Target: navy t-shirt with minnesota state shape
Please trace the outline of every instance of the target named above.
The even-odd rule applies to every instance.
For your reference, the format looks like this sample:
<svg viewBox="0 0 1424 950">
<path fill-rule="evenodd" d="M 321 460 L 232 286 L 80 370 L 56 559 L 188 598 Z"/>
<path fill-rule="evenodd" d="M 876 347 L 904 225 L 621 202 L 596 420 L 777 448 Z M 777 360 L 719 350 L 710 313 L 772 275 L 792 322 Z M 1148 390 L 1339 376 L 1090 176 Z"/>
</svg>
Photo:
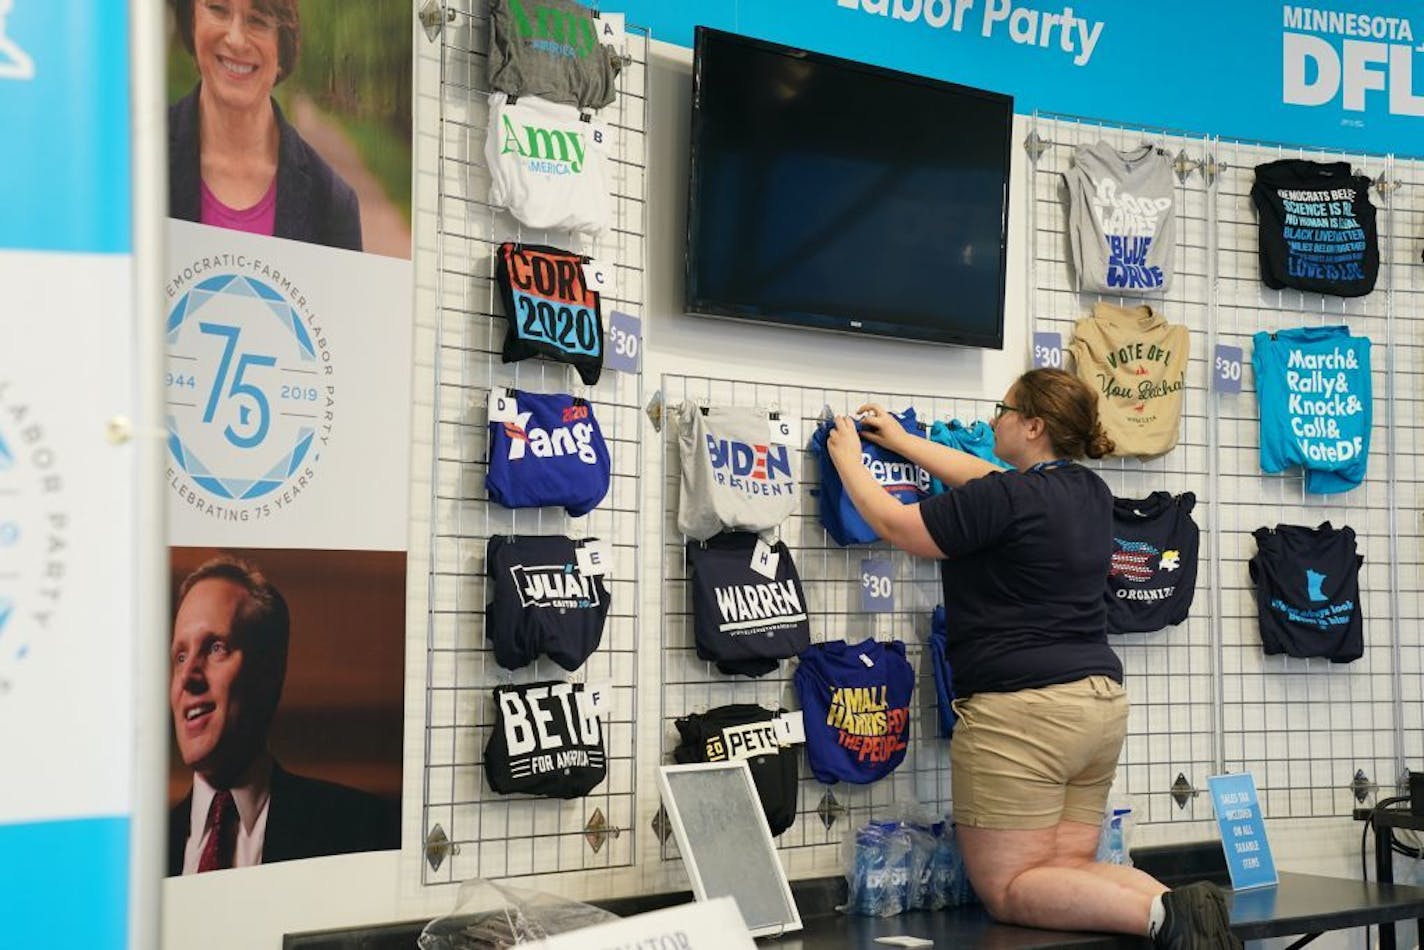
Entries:
<svg viewBox="0 0 1424 950">
<path fill-rule="evenodd" d="M 930 535 L 945 557 L 941 564 L 954 695 L 961 700 L 979 692 L 1005 692 L 1071 682 L 1092 675 L 1105 675 L 1121 683 L 1123 666 L 1106 639 L 1106 608 L 1103 591 L 1112 551 L 1112 494 L 1100 477 L 1080 464 L 1066 464 L 1024 472 L 995 472 L 970 481 L 955 490 L 923 501 L 918 507 Z"/>
<path fill-rule="evenodd" d="M 1259 627 L 1264 653 L 1302 657 L 1325 657 L 1336 663 L 1351 662 L 1363 655 L 1363 615 L 1360 602 L 1359 570 L 1365 558 L 1357 554 L 1355 531 L 1349 526 L 1335 528 L 1327 521 L 1315 528 L 1283 524 L 1254 530 L 1259 552 L 1249 562 L 1249 574 L 1256 588 Z"/>
</svg>

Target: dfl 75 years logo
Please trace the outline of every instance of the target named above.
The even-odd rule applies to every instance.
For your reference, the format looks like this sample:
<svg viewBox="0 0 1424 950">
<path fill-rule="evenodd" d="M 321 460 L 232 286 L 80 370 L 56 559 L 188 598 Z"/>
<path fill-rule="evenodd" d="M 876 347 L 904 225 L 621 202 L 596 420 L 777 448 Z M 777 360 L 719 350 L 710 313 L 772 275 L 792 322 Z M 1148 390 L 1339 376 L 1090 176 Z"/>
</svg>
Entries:
<svg viewBox="0 0 1424 950">
<path fill-rule="evenodd" d="M 294 505 L 315 478 L 316 468 L 331 437 L 336 403 L 336 374 L 328 341 L 304 294 L 276 271 L 233 254 L 231 263 L 254 273 L 222 273 L 198 281 L 179 298 L 167 317 L 168 366 L 165 376 L 167 437 L 170 454 L 169 482 L 185 504 L 216 520 L 244 522 L 279 516 Z"/>
<path fill-rule="evenodd" d="M 44 420 L 31 404 L 24 401 L 5 379 L 0 379 L 0 699 L 13 689 L 31 651 L 42 646 L 44 638 L 57 624 L 57 614 L 63 600 L 69 561 L 71 521 L 66 503 L 67 482 Z"/>
</svg>

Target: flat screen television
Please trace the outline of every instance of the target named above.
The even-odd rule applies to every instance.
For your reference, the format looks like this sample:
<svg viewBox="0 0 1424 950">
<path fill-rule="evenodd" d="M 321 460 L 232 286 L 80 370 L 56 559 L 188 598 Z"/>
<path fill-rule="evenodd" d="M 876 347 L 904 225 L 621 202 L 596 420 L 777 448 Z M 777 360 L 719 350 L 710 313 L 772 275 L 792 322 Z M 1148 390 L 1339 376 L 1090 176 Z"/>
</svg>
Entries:
<svg viewBox="0 0 1424 950">
<path fill-rule="evenodd" d="M 1012 97 L 698 26 L 694 60 L 690 189 L 686 262 L 687 312 L 829 330 L 1002 349 L 1012 115 Z"/>
</svg>

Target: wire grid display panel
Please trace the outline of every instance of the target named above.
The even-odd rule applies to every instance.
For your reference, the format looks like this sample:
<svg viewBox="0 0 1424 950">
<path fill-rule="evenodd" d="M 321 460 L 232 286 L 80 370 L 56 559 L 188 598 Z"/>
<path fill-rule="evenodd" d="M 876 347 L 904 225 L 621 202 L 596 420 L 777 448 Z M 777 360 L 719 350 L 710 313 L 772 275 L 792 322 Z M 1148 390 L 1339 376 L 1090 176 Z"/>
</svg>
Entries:
<svg viewBox="0 0 1424 950">
<path fill-rule="evenodd" d="M 1306 496 L 1300 472 L 1266 476 L 1259 467 L 1259 429 L 1250 366 L 1251 336 L 1258 330 L 1345 322 L 1377 343 L 1372 364 L 1376 408 L 1387 404 L 1392 388 L 1385 367 L 1391 301 L 1386 274 L 1374 295 L 1354 301 L 1266 289 L 1260 284 L 1255 216 L 1248 197 L 1256 163 L 1288 156 L 1285 151 L 1074 120 L 1038 119 L 1034 128 L 1049 145 L 1034 167 L 1034 298 L 1041 328 L 1060 328 L 1068 340 L 1072 324 L 1059 316 L 1064 305 L 1086 313 L 1094 297 L 1076 294 L 1063 252 L 1067 238 L 1058 182 L 1075 146 L 1102 138 L 1125 150 L 1148 140 L 1187 154 L 1186 181 L 1178 185 L 1176 283 L 1159 303 L 1170 320 L 1186 323 L 1193 333 L 1194 359 L 1190 367 L 1180 443 L 1169 455 L 1152 462 L 1119 461 L 1102 466 L 1113 490 L 1137 494 L 1131 480 L 1175 491 L 1180 474 L 1198 495 L 1197 520 L 1202 528 L 1201 570 L 1193 616 L 1203 650 L 1191 652 L 1187 703 L 1174 696 L 1171 647 L 1159 663 L 1125 642 L 1122 652 L 1133 689 L 1134 707 L 1162 708 L 1170 742 L 1160 727 L 1134 718 L 1124 756 L 1125 792 L 1153 792 L 1148 820 L 1180 816 L 1158 793 L 1164 771 L 1154 766 L 1150 786 L 1140 784 L 1139 754 L 1167 758 L 1172 773 L 1182 759 L 1183 733 L 1191 735 L 1192 765 L 1212 771 L 1252 769 L 1258 779 L 1266 813 L 1278 818 L 1347 815 L 1354 802 L 1350 786 L 1357 768 L 1376 781 L 1392 782 L 1396 756 L 1392 607 L 1389 466 L 1393 461 L 1388 430 L 1377 417 L 1366 485 L 1344 496 Z M 1380 569 L 1362 574 L 1361 602 L 1367 619 L 1367 656 L 1348 666 L 1262 655 L 1248 564 L 1255 551 L 1254 528 L 1282 523 L 1315 525 L 1326 519 L 1355 526 L 1362 553 Z M 1242 394 L 1227 396 L 1209 391 L 1214 344 L 1238 345 L 1246 357 Z M 1353 158 L 1370 175 L 1386 172 L 1384 159 Z M 1179 634 L 1180 627 L 1141 637 L 1148 642 Z M 1210 817 L 1210 806 L 1198 799 L 1194 817 Z M 1379 227 L 1388 247 L 1389 217 L 1382 213 Z M 1183 771 L 1200 788 L 1199 772 Z"/>
<path fill-rule="evenodd" d="M 1392 386 L 1389 396 L 1397 442 L 1394 475 L 1399 550 L 1395 563 L 1400 581 L 1397 592 L 1398 618 L 1395 628 L 1399 651 L 1398 666 L 1403 764 L 1416 771 L 1424 770 L 1424 627 L 1424 542 L 1424 497 L 1424 402 L 1424 272 L 1420 257 L 1424 247 L 1424 161 L 1396 161 L 1389 178 L 1398 185 L 1386 193 L 1390 226 L 1395 237 L 1383 249 L 1384 266 L 1388 268 L 1394 320 Z M 1384 774 L 1377 778 L 1384 785 Z"/>
<path fill-rule="evenodd" d="M 424 885 L 627 867 L 635 862 L 635 732 L 640 561 L 638 549 L 641 478 L 641 377 L 605 370 L 597 386 L 583 386 L 570 366 L 538 360 L 503 365 L 500 355 L 505 323 L 493 274 L 496 249 L 505 239 L 567 247 L 615 265 L 615 288 L 602 296 L 605 318 L 615 308 L 641 317 L 644 297 L 645 158 L 647 34 L 630 37 L 633 60 L 619 75 L 617 100 L 598 114 L 610 127 L 614 223 L 596 245 L 574 242 L 567 232 L 530 230 L 488 202 L 490 179 L 483 155 L 488 118 L 487 53 L 491 31 L 488 5 L 452 8 L 441 35 L 435 416 L 424 770 L 423 829 L 428 836 L 438 823 L 454 846 L 437 871 L 422 863 Z M 611 607 L 599 648 L 573 676 L 545 658 L 512 674 L 499 668 L 486 642 L 485 607 L 491 595 L 485 572 L 487 539 L 504 534 L 564 534 L 577 539 L 598 537 L 610 543 L 614 561 L 608 579 Z M 488 442 L 487 401 L 492 388 L 571 393 L 591 401 L 613 461 L 610 491 L 595 511 L 575 520 L 560 509 L 507 510 L 489 501 L 485 486 Z M 483 752 L 494 720 L 493 686 L 550 679 L 612 684 L 611 710 L 603 722 L 608 777 L 589 796 L 568 802 L 492 793 L 483 776 Z M 615 833 L 595 847 L 584 831 L 597 812 Z"/>
<path fill-rule="evenodd" d="M 1125 307 L 1148 303 L 1171 323 L 1186 324 L 1192 336 L 1178 445 L 1167 454 L 1145 462 L 1134 458 L 1106 459 L 1092 464 L 1118 498 L 1142 498 L 1155 491 L 1194 492 L 1197 499 L 1192 515 L 1202 532 L 1195 595 L 1188 620 L 1155 633 L 1117 635 L 1110 640 L 1122 660 L 1131 703 L 1128 733 L 1114 790 L 1131 797 L 1138 822 L 1193 822 L 1214 817 L 1205 794 L 1178 806 L 1169 793 L 1179 774 L 1199 790 L 1217 770 L 1215 679 L 1217 672 L 1211 618 L 1215 589 L 1210 568 L 1217 511 L 1208 476 L 1212 466 L 1211 423 L 1205 399 L 1210 367 L 1208 358 L 1211 230 L 1208 188 L 1196 163 L 1205 151 L 1206 140 L 1147 129 L 1118 128 L 1084 120 L 1055 119 L 1032 117 L 1028 146 L 1030 257 L 1030 303 L 1035 331 L 1060 334 L 1067 369 L 1073 365 L 1066 351 L 1076 323 L 1100 299 Z M 1177 244 L 1172 261 L 1174 273 L 1167 292 L 1146 298 L 1080 293 L 1068 259 L 1067 206 L 1063 174 L 1070 168 L 1074 148 L 1101 140 L 1122 151 L 1151 143 L 1174 159 L 1184 153 L 1188 161 L 1173 178 Z M 1034 158 L 1035 139 L 1042 151 Z"/>
<path fill-rule="evenodd" d="M 1240 395 L 1210 396 L 1217 414 L 1220 446 L 1218 539 L 1223 594 L 1219 623 L 1225 770 L 1254 772 L 1266 814 L 1277 818 L 1349 815 L 1356 802 L 1350 786 L 1358 770 L 1379 784 L 1392 783 L 1398 770 L 1392 568 L 1392 491 L 1388 476 L 1394 450 L 1386 416 L 1398 383 L 1385 369 L 1391 355 L 1390 274 L 1383 268 L 1375 291 L 1366 297 L 1349 299 L 1265 287 L 1260 276 L 1257 217 L 1250 195 L 1257 164 L 1283 158 L 1351 162 L 1357 172 L 1385 178 L 1388 162 L 1376 156 L 1331 154 L 1222 141 L 1216 144 L 1217 293 L 1214 317 L 1218 341 L 1240 347 L 1246 356 Z M 1261 469 L 1256 383 L 1249 361 L 1255 333 L 1295 327 L 1341 325 L 1372 340 L 1371 365 L 1374 417 L 1366 481 L 1342 495 L 1307 494 L 1300 469 L 1269 475 Z M 1315 526 L 1325 522 L 1353 527 L 1365 562 L 1360 573 L 1360 605 L 1364 619 L 1364 656 L 1350 664 L 1263 654 L 1255 597 L 1248 562 L 1257 550 L 1254 529 L 1281 524 Z M 1392 223 L 1386 209 L 1378 217 L 1382 249 L 1391 244 Z"/>
<path fill-rule="evenodd" d="M 681 473 L 676 428 L 669 420 L 672 407 L 686 399 L 701 405 L 766 407 L 798 422 L 801 437 L 798 509 L 779 529 L 779 537 L 791 551 L 805 591 L 812 642 L 902 639 L 916 676 L 907 756 L 896 771 L 881 781 L 862 787 L 841 782 L 830 789 L 843 811 L 828 828 L 817 811 L 828 787 L 813 779 L 802 755 L 795 824 L 776 839 L 793 877 L 836 867 L 839 845 L 849 830 L 870 819 L 920 804 L 941 814 L 950 808 L 949 743 L 938 735 L 938 713 L 927 645 L 932 608 L 943 601 L 937 562 L 907 555 L 881 543 L 840 548 L 824 531 L 817 516 L 818 458 L 805 448 L 827 405 L 836 413 L 851 412 L 865 402 L 877 402 L 897 411 L 913 405 L 919 418 L 929 422 L 957 418 L 966 423 L 991 417 L 992 400 L 801 387 L 667 374 L 661 378 L 665 406 L 662 430 L 663 480 L 663 565 L 662 708 L 664 761 L 670 762 L 678 739 L 674 719 L 729 703 L 755 703 L 767 708 L 800 709 L 792 682 L 795 661 L 784 661 L 776 672 L 757 679 L 727 676 L 696 656 L 684 537 L 676 526 Z M 894 612 L 873 614 L 860 611 L 861 561 L 870 557 L 891 559 L 894 567 Z M 664 860 L 676 856 L 676 843 L 669 838 L 661 849 Z"/>
</svg>

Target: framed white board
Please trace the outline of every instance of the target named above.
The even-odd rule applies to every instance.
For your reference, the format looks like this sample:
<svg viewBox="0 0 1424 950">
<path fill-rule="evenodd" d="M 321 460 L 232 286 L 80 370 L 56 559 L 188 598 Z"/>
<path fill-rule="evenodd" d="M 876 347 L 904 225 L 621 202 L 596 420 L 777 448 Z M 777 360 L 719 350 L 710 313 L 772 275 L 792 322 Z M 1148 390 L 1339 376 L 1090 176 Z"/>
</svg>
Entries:
<svg viewBox="0 0 1424 950">
<path fill-rule="evenodd" d="M 746 761 L 735 761 L 662 766 L 659 772 L 660 793 L 698 902 L 726 896 L 734 897 L 752 935 L 759 937 L 802 929 L 802 924 Z"/>
</svg>

